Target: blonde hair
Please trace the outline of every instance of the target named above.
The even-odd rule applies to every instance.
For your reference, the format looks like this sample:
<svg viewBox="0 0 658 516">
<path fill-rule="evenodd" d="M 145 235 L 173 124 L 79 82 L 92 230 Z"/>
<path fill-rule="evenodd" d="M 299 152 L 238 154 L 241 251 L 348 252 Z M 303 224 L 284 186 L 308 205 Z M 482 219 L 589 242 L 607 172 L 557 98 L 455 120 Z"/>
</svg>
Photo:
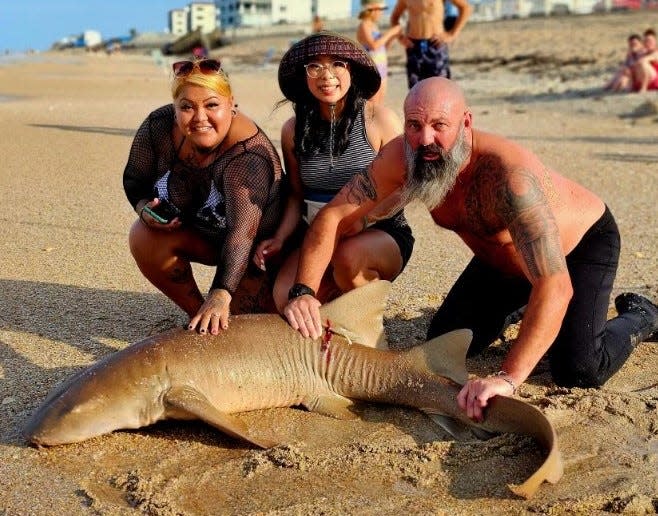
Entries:
<svg viewBox="0 0 658 516">
<path fill-rule="evenodd" d="M 228 77 L 221 69 L 218 73 L 208 74 L 201 73 L 196 66 L 189 75 L 178 77 L 174 77 L 171 87 L 172 98 L 175 100 L 179 95 L 182 89 L 188 85 L 194 85 L 203 87 L 214 91 L 224 97 L 231 97 L 232 91 Z"/>
<path fill-rule="evenodd" d="M 361 3 L 361 10 L 358 15 L 358 18 L 362 20 L 367 18 L 371 18 L 372 12 L 376 10 L 385 9 L 386 4 L 384 2 L 364 0 Z"/>
</svg>

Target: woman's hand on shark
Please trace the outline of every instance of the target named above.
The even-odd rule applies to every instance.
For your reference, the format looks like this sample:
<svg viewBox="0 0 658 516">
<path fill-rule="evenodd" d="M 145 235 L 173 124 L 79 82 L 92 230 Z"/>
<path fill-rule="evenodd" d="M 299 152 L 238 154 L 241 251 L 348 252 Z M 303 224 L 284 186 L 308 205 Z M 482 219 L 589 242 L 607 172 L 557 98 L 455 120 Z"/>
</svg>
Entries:
<svg viewBox="0 0 658 516">
<path fill-rule="evenodd" d="M 316 298 L 310 295 L 304 295 L 291 299 L 283 312 L 290 325 L 301 333 L 306 338 L 310 337 L 316 339 L 322 336 L 322 323 L 319 308 L 321 304 Z"/>
</svg>

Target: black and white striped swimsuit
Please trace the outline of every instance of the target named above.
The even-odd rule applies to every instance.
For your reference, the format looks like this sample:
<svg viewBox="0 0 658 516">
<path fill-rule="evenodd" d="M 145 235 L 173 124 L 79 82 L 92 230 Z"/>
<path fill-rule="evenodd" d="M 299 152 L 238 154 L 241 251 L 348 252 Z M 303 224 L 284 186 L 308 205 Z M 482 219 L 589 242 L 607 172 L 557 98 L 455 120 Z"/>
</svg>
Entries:
<svg viewBox="0 0 658 516">
<path fill-rule="evenodd" d="M 298 155 L 300 176 L 302 184 L 304 199 L 319 203 L 328 203 L 349 180 L 355 175 L 360 173 L 370 165 L 377 153 L 368 139 L 366 131 L 364 115 L 365 105 L 357 115 L 349 135 L 349 145 L 343 154 L 331 157 L 329 150 L 317 151 L 312 156 L 307 158 Z M 405 266 L 413 249 L 414 239 L 402 209 L 389 218 L 379 221 L 370 228 L 384 231 L 392 236 L 398 244 Z M 323 128 L 318 130 L 322 139 L 329 138 L 329 128 Z"/>
<path fill-rule="evenodd" d="M 365 127 L 364 114 L 364 108 L 362 108 L 357 115 L 349 136 L 349 144 L 343 155 L 331 157 L 328 149 L 324 151 L 318 151 L 310 158 L 299 157 L 299 169 L 303 188 L 304 198 L 319 202 L 328 202 L 356 174 L 360 173 L 367 168 L 376 156 L 376 152 L 368 140 Z M 319 132 L 322 139 L 329 139 L 328 128 L 320 128 Z M 333 168 L 330 167 L 333 161 Z"/>
</svg>

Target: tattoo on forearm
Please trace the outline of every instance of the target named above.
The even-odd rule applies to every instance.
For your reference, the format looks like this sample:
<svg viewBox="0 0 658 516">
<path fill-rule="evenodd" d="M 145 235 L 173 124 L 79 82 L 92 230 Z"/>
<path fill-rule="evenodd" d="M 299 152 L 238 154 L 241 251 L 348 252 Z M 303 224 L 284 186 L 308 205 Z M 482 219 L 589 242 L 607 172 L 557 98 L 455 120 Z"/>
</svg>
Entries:
<svg viewBox="0 0 658 516">
<path fill-rule="evenodd" d="M 349 183 L 345 186 L 348 201 L 353 204 L 360 205 L 366 201 L 373 201 L 377 198 L 375 185 L 370 175 L 370 168 L 364 168 L 363 170 L 353 176 Z"/>
<path fill-rule="evenodd" d="M 169 278 L 173 283 L 180 284 L 184 284 L 188 282 L 193 278 L 191 265 L 185 266 L 176 266 L 170 270 L 169 274 Z"/>
<path fill-rule="evenodd" d="M 508 179 L 500 197 L 498 208 L 503 218 L 506 222 L 514 243 L 526 265 L 531 279 L 532 279 L 566 270 L 566 264 L 556 220 L 545 196 L 538 179 L 530 170 L 518 170 L 508 174 Z"/>
</svg>

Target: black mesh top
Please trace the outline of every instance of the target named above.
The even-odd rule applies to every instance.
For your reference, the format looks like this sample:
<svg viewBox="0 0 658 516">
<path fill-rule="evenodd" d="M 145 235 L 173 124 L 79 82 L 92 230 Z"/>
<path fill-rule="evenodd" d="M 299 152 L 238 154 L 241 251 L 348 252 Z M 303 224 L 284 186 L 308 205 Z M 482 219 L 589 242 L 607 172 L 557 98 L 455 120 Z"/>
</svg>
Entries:
<svg viewBox="0 0 658 516">
<path fill-rule="evenodd" d="M 254 242 L 272 236 L 277 228 L 284 206 L 282 182 L 283 172 L 278 154 L 272 143 L 259 127 L 254 135 L 237 143 L 222 153 L 212 164 L 205 168 L 193 168 L 179 159 L 172 138 L 174 119 L 174 106 L 170 104 L 153 111 L 140 126 L 134 139 L 123 175 L 124 190 L 130 203 L 135 207 L 140 200 L 158 198 L 168 200 L 180 213 L 179 217 L 183 224 L 193 227 L 217 245 L 218 257 L 217 269 L 211 288 L 223 288 L 233 293 L 241 280 L 249 262 Z"/>
</svg>

